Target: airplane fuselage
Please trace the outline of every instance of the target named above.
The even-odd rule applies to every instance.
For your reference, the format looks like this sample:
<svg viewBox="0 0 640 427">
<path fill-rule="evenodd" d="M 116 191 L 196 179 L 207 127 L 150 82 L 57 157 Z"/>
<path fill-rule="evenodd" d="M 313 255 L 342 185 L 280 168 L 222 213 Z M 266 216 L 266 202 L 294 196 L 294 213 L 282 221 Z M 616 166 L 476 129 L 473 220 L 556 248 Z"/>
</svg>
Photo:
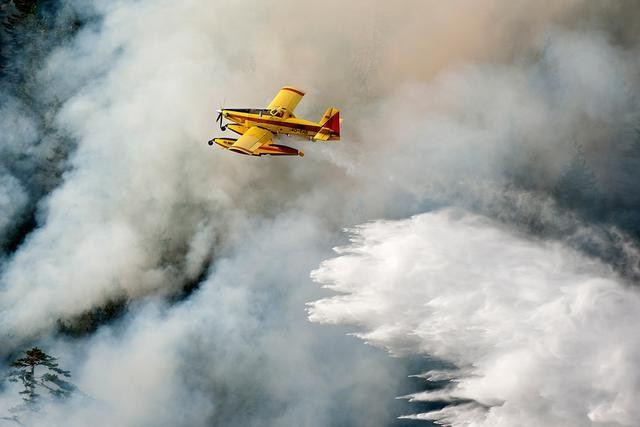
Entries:
<svg viewBox="0 0 640 427">
<path fill-rule="evenodd" d="M 317 123 L 291 116 L 287 117 L 280 117 L 271 114 L 269 110 L 263 109 L 222 109 L 222 116 L 233 123 L 226 125 L 227 128 L 239 134 L 243 134 L 248 129 L 255 126 L 268 130 L 274 134 L 283 135 L 292 135 L 311 140 L 321 130 L 322 126 Z M 330 137 L 329 140 L 338 140 L 340 137 Z"/>
</svg>

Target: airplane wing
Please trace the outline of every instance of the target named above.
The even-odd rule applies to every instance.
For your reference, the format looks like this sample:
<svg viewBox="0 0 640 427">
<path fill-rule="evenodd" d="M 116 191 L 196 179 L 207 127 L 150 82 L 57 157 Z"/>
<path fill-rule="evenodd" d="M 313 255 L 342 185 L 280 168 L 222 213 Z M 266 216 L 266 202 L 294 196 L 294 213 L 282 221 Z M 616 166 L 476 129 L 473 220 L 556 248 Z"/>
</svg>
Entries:
<svg viewBox="0 0 640 427">
<path fill-rule="evenodd" d="M 292 148 L 272 143 L 273 134 L 265 129 L 254 126 L 245 131 L 242 136 L 231 145 L 226 147 L 230 150 L 244 154 L 257 156 L 266 155 L 280 156 L 285 155 L 289 156 L 294 155 L 304 156 L 304 152 Z"/>
<path fill-rule="evenodd" d="M 272 140 L 273 134 L 267 130 L 254 126 L 246 131 L 229 149 L 233 151 L 237 151 L 245 154 L 254 155 L 261 146 L 269 144 Z"/>
<path fill-rule="evenodd" d="M 292 87 L 284 86 L 279 92 L 273 100 L 268 106 L 267 109 L 271 109 L 282 108 L 286 109 L 291 115 L 298 104 L 304 95 L 304 92 L 301 91 Z"/>
</svg>

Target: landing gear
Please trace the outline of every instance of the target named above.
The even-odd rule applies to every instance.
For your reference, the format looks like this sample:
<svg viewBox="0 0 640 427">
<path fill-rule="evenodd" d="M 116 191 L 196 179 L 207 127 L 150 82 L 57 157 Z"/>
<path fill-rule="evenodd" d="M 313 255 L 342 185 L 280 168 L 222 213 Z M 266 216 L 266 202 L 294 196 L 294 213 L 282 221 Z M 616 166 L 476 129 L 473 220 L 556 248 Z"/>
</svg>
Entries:
<svg viewBox="0 0 640 427">
<path fill-rule="evenodd" d="M 214 140 L 209 140 L 208 143 L 209 146 L 213 146 L 214 142 Z"/>
</svg>

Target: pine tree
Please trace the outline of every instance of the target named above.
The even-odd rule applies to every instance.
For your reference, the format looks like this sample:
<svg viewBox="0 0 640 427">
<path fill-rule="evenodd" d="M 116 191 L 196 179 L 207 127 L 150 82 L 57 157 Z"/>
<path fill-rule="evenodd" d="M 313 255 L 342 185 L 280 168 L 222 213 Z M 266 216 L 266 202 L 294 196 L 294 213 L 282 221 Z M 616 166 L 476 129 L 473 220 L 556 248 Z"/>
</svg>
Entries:
<svg viewBox="0 0 640 427">
<path fill-rule="evenodd" d="M 39 410 L 41 398 L 41 390 L 47 392 L 55 399 L 61 399 L 69 397 L 75 389 L 75 386 L 61 377 L 70 378 L 70 372 L 59 368 L 57 359 L 44 353 L 41 349 L 35 347 L 25 352 L 24 357 L 18 359 L 11 364 L 13 369 L 8 373 L 8 380 L 11 382 L 21 382 L 24 388 L 21 392 L 23 403 L 16 407 L 12 408 L 12 412 L 21 412 L 26 410 L 35 411 Z"/>
</svg>

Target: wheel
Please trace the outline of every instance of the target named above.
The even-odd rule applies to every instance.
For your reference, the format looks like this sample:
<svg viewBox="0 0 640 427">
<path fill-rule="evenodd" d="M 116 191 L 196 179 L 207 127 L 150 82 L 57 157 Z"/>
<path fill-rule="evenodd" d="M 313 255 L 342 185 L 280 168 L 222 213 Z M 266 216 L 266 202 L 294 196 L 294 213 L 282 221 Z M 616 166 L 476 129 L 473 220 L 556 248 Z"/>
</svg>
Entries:
<svg viewBox="0 0 640 427">
<path fill-rule="evenodd" d="M 208 143 L 208 145 L 212 146 L 214 142 L 213 140 L 209 140 Z"/>
</svg>

